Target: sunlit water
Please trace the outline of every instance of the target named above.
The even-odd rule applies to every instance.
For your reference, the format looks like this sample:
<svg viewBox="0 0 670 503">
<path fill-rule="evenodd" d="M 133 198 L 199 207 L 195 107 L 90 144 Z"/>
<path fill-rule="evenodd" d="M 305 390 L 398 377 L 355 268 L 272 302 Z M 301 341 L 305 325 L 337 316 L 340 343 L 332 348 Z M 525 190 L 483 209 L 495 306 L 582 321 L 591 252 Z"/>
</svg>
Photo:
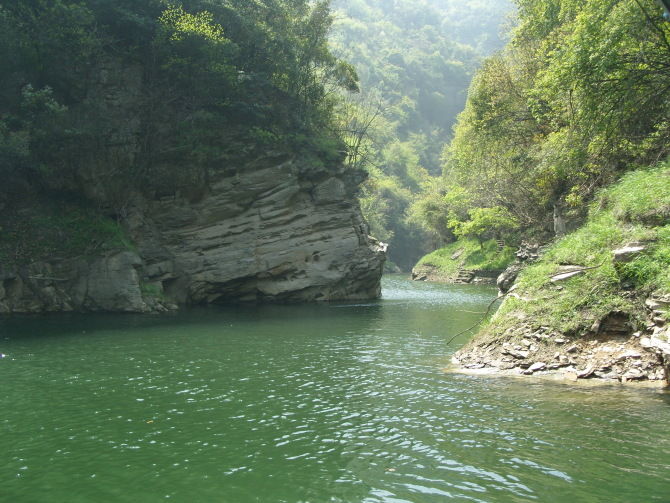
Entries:
<svg viewBox="0 0 670 503">
<path fill-rule="evenodd" d="M 663 391 L 619 387 L 584 388 L 529 380 L 484 378 L 443 373 L 450 355 L 468 336 L 447 345 L 447 340 L 476 321 L 495 293 L 491 288 L 413 283 L 401 277 L 385 278 L 383 301 L 352 304 L 211 308 L 164 316 L 78 315 L 6 318 L 0 322 L 0 351 L 8 356 L 0 361 L 0 501 L 5 502 L 388 502 L 627 502 L 670 501 L 670 395 Z"/>
</svg>

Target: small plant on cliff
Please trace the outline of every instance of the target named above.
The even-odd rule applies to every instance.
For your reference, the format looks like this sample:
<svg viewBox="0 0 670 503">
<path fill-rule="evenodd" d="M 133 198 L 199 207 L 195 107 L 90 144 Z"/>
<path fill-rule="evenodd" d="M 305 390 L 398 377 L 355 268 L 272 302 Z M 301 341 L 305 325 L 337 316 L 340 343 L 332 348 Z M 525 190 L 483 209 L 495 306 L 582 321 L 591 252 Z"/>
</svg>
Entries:
<svg viewBox="0 0 670 503">
<path fill-rule="evenodd" d="M 0 260 L 6 265 L 24 265 L 35 261 L 82 256 L 108 250 L 132 249 L 132 243 L 121 227 L 115 220 L 102 216 L 90 208 L 78 206 L 71 203 L 52 202 L 2 215 L 0 222 L 2 229 L 0 233 Z"/>
</svg>

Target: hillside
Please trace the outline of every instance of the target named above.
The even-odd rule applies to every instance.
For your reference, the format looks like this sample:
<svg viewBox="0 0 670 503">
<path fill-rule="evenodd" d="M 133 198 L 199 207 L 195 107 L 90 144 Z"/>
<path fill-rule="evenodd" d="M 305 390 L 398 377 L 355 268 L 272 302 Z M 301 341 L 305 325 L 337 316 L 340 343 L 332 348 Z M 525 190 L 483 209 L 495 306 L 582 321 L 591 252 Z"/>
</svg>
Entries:
<svg viewBox="0 0 670 503">
<path fill-rule="evenodd" d="M 520 269 L 524 269 L 493 320 L 456 356 L 461 365 L 471 369 L 490 369 L 529 374 L 551 370 L 576 376 L 620 380 L 664 380 L 667 358 L 668 246 L 667 239 L 669 183 L 667 162 L 670 133 L 667 120 L 670 104 L 667 98 L 670 28 L 661 5 L 651 0 L 630 0 L 575 2 L 568 0 L 517 0 L 518 19 L 503 50 L 486 59 L 473 79 L 464 111 L 458 117 L 452 141 L 444 148 L 442 176 L 409 208 L 413 219 L 427 231 L 458 243 L 466 239 L 499 239 L 511 246 L 522 246 L 520 257 L 537 259 L 514 263 L 497 282 L 506 293 Z"/>
<path fill-rule="evenodd" d="M 423 257 L 412 270 L 412 279 L 419 280 L 466 283 L 473 282 L 481 282 L 494 283 L 496 279 L 514 259 L 514 249 L 504 244 L 491 239 L 480 244 L 476 239 L 462 239 L 441 248 Z"/>
<path fill-rule="evenodd" d="M 472 81 L 464 111 L 459 115 L 452 140 L 443 151 L 443 177 L 431 186 L 410 209 L 415 221 L 431 233 L 447 237 L 482 220 L 483 213 L 505 215 L 488 228 L 510 244 L 524 240 L 545 243 L 583 223 L 589 203 L 600 188 L 610 185 L 628 171 L 657 163 L 668 156 L 669 133 L 667 118 L 670 108 L 666 90 L 670 81 L 668 41 L 670 37 L 670 24 L 663 18 L 663 9 L 653 0 L 630 0 L 575 2 L 568 0 L 517 0 L 518 20 L 504 49 L 486 60 Z"/>
<path fill-rule="evenodd" d="M 504 46 L 504 29 L 513 8 L 507 0 L 491 2 L 471 1 L 398 0 L 393 2 L 382 0 L 333 0 L 335 19 L 330 37 L 334 53 L 352 64 L 360 77 L 361 94 L 340 107 L 342 129 L 351 133 L 349 142 L 355 155 L 349 161 L 365 168 L 372 176 L 363 186 L 362 208 L 375 236 L 389 243 L 389 260 L 408 271 L 421 256 L 441 243 L 441 237 L 428 233 L 409 218 L 408 210 L 417 197 L 435 183 L 441 169 L 440 156 L 443 146 L 452 137 L 452 128 L 466 101 L 468 86 L 483 57 Z"/>
<path fill-rule="evenodd" d="M 641 380 L 661 381 L 666 380 L 670 362 L 670 163 L 655 168 L 638 170 L 625 176 L 621 182 L 601 192 L 592 205 L 586 224 L 578 230 L 565 236 L 548 249 L 538 262 L 523 270 L 496 314 L 475 338 L 456 354 L 456 362 L 468 369 L 484 369 L 531 374 L 553 371 L 576 378 L 597 377 L 616 381 Z"/>
</svg>

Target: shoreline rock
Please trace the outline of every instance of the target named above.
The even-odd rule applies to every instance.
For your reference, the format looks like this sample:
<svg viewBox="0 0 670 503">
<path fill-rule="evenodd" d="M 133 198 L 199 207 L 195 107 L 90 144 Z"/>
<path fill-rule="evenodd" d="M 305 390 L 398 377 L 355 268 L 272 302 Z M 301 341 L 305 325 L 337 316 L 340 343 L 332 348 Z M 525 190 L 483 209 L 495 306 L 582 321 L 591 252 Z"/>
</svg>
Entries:
<svg viewBox="0 0 670 503">
<path fill-rule="evenodd" d="M 453 284 L 485 284 L 496 285 L 496 279 L 501 273 L 501 271 L 484 271 L 464 269 L 460 269 L 454 274 L 443 274 L 437 267 L 427 264 L 423 264 L 412 269 L 411 278 L 414 281 L 420 281 L 437 282 Z"/>
<path fill-rule="evenodd" d="M 494 335 L 490 332 L 479 335 L 454 354 L 452 371 L 474 371 L 497 375 L 551 375 L 570 380 L 598 379 L 603 381 L 625 383 L 643 381 L 657 382 L 670 386 L 670 324 L 666 320 L 670 304 L 670 296 L 656 293 L 640 301 L 640 311 L 646 312 L 646 324 L 643 330 L 633 322 L 631 313 L 612 311 L 577 334 L 559 334 L 546 326 L 541 326 L 519 308 L 504 315 L 515 323 L 501 334 Z M 535 262 L 544 252 L 544 247 L 524 245 L 517 253 L 517 261 L 499 276 L 497 283 L 501 295 L 527 302 L 541 302 L 542 299 L 525 298 L 517 293 L 516 278 L 527 263 Z M 636 241 L 613 251 L 613 260 L 615 264 L 632 260 L 647 248 Z M 549 280 L 554 284 L 582 274 L 591 268 L 563 263 Z M 557 284 L 556 291 L 561 291 L 563 287 Z M 632 299 L 629 292 L 621 291 Z"/>
<path fill-rule="evenodd" d="M 654 382 L 664 386 L 670 385 L 670 326 L 660 317 L 652 318 L 644 331 L 635 331 L 624 312 L 614 312 L 592 325 L 590 332 L 578 337 L 568 337 L 563 334 L 553 332 L 549 327 L 535 327 L 528 321 L 521 321 L 494 340 L 476 339 L 455 353 L 452 359 L 451 372 L 470 372 L 485 373 L 489 375 L 550 376 L 571 381 L 584 380 L 596 380 L 613 383 Z M 670 305 L 670 299 L 651 296 L 646 302 L 647 306 Z"/>
<path fill-rule="evenodd" d="M 555 371 L 549 371 L 534 373 L 530 375 L 513 371 L 501 370 L 497 370 L 489 368 L 473 369 L 467 369 L 455 366 L 451 366 L 444 369 L 444 372 L 450 374 L 457 374 L 495 378 L 514 378 L 526 380 L 531 379 L 560 383 L 572 386 L 578 385 L 581 386 L 630 386 L 661 389 L 668 387 L 668 384 L 664 381 L 657 380 L 653 381 L 647 380 L 632 380 L 624 383 L 614 380 L 607 380 L 595 378 L 583 379 L 578 378 L 576 374 L 567 372 Z"/>
</svg>

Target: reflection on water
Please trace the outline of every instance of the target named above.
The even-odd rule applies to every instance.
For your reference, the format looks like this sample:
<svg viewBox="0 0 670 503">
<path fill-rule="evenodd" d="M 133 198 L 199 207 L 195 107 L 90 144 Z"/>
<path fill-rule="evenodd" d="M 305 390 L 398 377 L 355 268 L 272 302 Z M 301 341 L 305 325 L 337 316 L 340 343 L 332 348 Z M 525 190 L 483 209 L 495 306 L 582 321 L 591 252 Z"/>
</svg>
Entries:
<svg viewBox="0 0 670 503">
<path fill-rule="evenodd" d="M 385 278 L 383 300 L 376 302 L 199 309 L 167 316 L 89 316 L 69 315 L 0 320 L 0 351 L 9 356 L 0 361 L 2 446 L 0 457 L 0 501 L 101 502 L 202 501 L 247 502 L 427 502 L 460 501 L 503 502 L 595 502 L 668 501 L 670 464 L 670 401 L 668 392 L 621 387 L 577 388 L 555 383 L 446 374 L 441 371 L 464 336 L 448 347 L 444 341 L 477 321 L 495 293 L 492 288 L 413 283 L 401 277 Z"/>
</svg>

